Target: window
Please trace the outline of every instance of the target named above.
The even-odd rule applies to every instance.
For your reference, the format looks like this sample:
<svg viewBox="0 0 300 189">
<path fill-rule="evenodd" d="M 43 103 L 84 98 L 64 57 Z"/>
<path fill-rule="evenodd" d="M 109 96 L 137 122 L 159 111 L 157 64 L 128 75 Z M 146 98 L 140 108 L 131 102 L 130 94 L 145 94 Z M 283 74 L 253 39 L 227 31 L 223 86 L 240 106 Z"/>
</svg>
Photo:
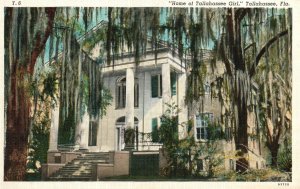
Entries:
<svg viewBox="0 0 300 189">
<path fill-rule="evenodd" d="M 203 159 L 198 159 L 197 162 L 197 171 L 204 171 L 204 167 L 203 162 L 204 164 Z"/>
<path fill-rule="evenodd" d="M 98 127 L 97 122 L 93 121 L 90 121 L 89 124 L 89 138 L 88 145 L 91 146 L 96 146 L 97 144 L 97 131 Z"/>
<path fill-rule="evenodd" d="M 117 90 L 116 94 L 117 98 L 116 97 L 117 102 L 116 107 L 119 108 L 125 108 L 126 102 L 126 77 L 123 78 L 117 81 Z"/>
<path fill-rule="evenodd" d="M 204 83 L 204 88 L 205 94 L 209 94 L 210 92 L 210 85 L 207 80 L 205 84 Z"/>
<path fill-rule="evenodd" d="M 176 72 L 171 72 L 170 76 L 171 86 L 171 94 L 172 96 L 176 95 L 177 89 L 177 76 Z"/>
<path fill-rule="evenodd" d="M 160 74 L 156 75 L 151 76 L 151 90 L 152 98 L 159 97 L 163 96 L 162 95 L 162 75 Z"/>
<path fill-rule="evenodd" d="M 152 130 L 151 134 L 152 140 L 153 142 L 157 142 L 159 141 L 158 130 L 158 122 L 157 118 L 153 118 L 152 121 Z"/>
<path fill-rule="evenodd" d="M 197 140 L 207 140 L 208 138 L 208 130 L 207 132 L 208 123 L 212 121 L 213 117 L 213 114 L 211 113 L 204 113 L 197 116 L 196 117 L 196 133 L 195 131 L 196 136 L 195 136 Z"/>
<path fill-rule="evenodd" d="M 116 107 L 119 108 L 125 108 L 126 104 L 126 77 L 124 77 L 117 81 L 117 82 L 116 101 Z M 139 88 L 138 79 L 135 79 L 134 84 L 134 107 L 138 107 L 139 105 Z"/>
<path fill-rule="evenodd" d="M 139 80 L 135 79 L 134 90 L 134 107 L 138 107 L 139 105 L 139 86 L 138 81 Z"/>
</svg>

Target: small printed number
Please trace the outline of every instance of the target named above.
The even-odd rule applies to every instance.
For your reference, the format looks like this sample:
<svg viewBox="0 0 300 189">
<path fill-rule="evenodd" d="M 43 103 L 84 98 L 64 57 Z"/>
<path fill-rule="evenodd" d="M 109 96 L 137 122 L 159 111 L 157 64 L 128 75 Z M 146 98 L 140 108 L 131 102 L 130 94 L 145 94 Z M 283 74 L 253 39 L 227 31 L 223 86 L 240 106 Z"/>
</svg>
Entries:
<svg viewBox="0 0 300 189">
<path fill-rule="evenodd" d="M 12 1 L 12 5 L 21 5 L 21 1 Z"/>
<path fill-rule="evenodd" d="M 289 186 L 289 183 L 285 183 L 281 182 L 283 183 L 278 183 L 278 186 Z"/>
</svg>

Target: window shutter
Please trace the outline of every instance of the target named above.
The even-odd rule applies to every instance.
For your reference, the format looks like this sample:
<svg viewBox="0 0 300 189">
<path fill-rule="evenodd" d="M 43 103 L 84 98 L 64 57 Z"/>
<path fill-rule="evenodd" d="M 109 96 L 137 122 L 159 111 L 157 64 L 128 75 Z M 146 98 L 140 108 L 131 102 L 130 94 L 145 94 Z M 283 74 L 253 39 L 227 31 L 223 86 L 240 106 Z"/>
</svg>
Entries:
<svg viewBox="0 0 300 189">
<path fill-rule="evenodd" d="M 151 76 L 151 85 L 152 97 L 158 97 L 158 79 L 157 75 L 153 75 L 155 76 Z"/>
<path fill-rule="evenodd" d="M 162 75 L 160 75 L 162 74 L 158 75 L 159 79 L 159 88 L 160 86 L 159 95 L 161 98 L 162 94 L 162 89 L 163 91 L 162 86 Z"/>
<path fill-rule="evenodd" d="M 138 107 L 139 105 L 139 86 L 137 82 L 134 86 L 134 107 Z"/>
</svg>

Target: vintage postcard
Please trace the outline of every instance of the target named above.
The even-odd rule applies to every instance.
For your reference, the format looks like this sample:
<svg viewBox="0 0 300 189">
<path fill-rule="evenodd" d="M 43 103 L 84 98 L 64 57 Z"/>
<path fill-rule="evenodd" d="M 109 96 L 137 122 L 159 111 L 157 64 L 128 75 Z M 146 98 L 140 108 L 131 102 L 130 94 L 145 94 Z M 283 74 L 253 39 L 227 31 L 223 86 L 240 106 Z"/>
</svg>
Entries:
<svg viewBox="0 0 300 189">
<path fill-rule="evenodd" d="M 188 187 L 261 188 L 299 188 L 299 141 L 297 124 L 299 124 L 297 74 L 300 70 L 296 64 L 299 45 L 297 31 L 299 27 L 299 3 L 292 1 L 263 0 L 245 1 L 210 0 L 206 1 L 185 0 L 159 1 L 76 1 L 56 2 L 15 0 L 2 2 L 1 13 L 2 45 L 1 56 L 3 61 L 1 79 L 1 135 L 1 187 L 8 188 L 72 187 L 105 188 L 184 188 Z"/>
</svg>

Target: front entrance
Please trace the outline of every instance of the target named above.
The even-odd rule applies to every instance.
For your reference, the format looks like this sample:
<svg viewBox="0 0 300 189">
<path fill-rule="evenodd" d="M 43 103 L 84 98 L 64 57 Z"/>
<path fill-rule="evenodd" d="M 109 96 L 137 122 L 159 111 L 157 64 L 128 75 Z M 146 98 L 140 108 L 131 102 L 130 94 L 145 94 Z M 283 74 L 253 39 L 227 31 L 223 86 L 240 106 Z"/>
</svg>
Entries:
<svg viewBox="0 0 300 189">
<path fill-rule="evenodd" d="M 121 116 L 123 117 L 118 118 L 116 122 L 116 134 L 115 147 L 116 151 L 120 151 L 124 149 L 125 147 L 125 116 Z M 138 120 L 135 116 L 134 121 L 136 133 L 138 130 Z"/>
<path fill-rule="evenodd" d="M 124 149 L 125 145 L 124 135 L 125 133 L 125 124 L 117 124 L 116 127 L 117 131 L 116 135 L 117 133 L 116 140 L 117 140 L 116 143 L 116 150 L 118 151 L 122 151 L 120 150 Z"/>
</svg>

